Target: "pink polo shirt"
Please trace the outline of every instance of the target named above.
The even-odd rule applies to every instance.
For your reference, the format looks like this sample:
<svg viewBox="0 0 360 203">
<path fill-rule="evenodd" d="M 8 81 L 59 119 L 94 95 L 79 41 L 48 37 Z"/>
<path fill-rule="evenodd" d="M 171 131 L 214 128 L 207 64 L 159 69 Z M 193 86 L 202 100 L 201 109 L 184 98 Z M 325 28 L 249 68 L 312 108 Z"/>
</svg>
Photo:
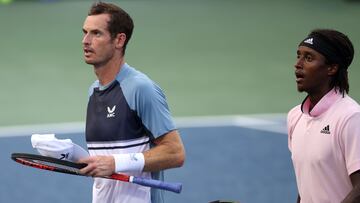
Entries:
<svg viewBox="0 0 360 203">
<path fill-rule="evenodd" d="M 353 188 L 349 175 L 360 169 L 360 105 L 346 94 L 344 98 L 340 92 L 333 89 L 326 94 L 309 113 L 310 101 L 308 97 L 302 104 L 295 107 L 288 113 L 288 142 L 294 167 L 299 194 L 301 198 L 301 203 L 338 203 L 342 201 Z"/>
</svg>

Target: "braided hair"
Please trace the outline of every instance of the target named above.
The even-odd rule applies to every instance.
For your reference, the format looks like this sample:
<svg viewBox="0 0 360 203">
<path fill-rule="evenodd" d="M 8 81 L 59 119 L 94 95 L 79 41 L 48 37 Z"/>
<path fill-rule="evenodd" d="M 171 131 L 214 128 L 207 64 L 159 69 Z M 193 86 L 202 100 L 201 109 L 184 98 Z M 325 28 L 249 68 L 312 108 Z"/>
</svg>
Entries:
<svg viewBox="0 0 360 203">
<path fill-rule="evenodd" d="M 335 58 L 326 57 L 326 63 L 330 65 L 335 64 L 339 66 L 337 73 L 333 77 L 330 83 L 331 87 L 336 87 L 343 95 L 349 92 L 348 72 L 348 68 L 352 62 L 354 55 L 354 50 L 353 45 L 349 38 L 344 34 L 338 31 L 330 29 L 317 29 L 312 31 L 309 35 L 316 36 L 320 37 L 332 46 L 336 51 L 337 56 L 337 60 L 333 59 Z"/>
</svg>

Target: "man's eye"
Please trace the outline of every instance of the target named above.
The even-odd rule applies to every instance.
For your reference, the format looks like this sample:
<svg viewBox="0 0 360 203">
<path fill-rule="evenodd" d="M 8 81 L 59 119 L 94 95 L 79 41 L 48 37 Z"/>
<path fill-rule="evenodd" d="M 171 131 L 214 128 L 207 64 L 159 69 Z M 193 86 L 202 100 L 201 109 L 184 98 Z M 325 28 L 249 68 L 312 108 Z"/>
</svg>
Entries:
<svg viewBox="0 0 360 203">
<path fill-rule="evenodd" d="M 94 33 L 95 36 L 100 36 L 102 34 L 100 32 L 96 31 Z"/>
<path fill-rule="evenodd" d="M 305 58 L 306 61 L 310 62 L 314 59 L 309 55 L 307 55 Z"/>
</svg>

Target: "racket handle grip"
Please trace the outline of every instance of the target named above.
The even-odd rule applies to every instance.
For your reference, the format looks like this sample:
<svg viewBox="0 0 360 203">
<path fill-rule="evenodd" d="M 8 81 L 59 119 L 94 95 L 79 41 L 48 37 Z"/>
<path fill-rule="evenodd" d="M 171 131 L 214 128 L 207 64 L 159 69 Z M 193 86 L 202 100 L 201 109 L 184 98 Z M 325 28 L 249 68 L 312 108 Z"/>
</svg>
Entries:
<svg viewBox="0 0 360 203">
<path fill-rule="evenodd" d="M 141 185 L 156 188 L 171 191 L 176 193 L 180 193 L 182 189 L 182 184 L 180 183 L 170 183 L 157 180 L 152 179 L 148 179 L 137 177 L 133 177 L 131 182 Z"/>
</svg>

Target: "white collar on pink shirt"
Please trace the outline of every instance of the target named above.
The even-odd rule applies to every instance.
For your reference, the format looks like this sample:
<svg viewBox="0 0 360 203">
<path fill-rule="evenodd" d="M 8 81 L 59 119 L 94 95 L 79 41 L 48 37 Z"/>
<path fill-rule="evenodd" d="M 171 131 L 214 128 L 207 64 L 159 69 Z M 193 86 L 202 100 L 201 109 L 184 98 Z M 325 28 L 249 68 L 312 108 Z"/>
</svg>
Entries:
<svg viewBox="0 0 360 203">
<path fill-rule="evenodd" d="M 301 108 L 302 112 L 312 117 L 316 117 L 320 115 L 330 108 L 332 104 L 334 104 L 336 100 L 342 97 L 342 93 L 340 93 L 338 89 L 334 88 L 333 89 L 329 91 L 326 95 L 323 96 L 319 102 L 315 105 L 311 111 L 310 110 L 311 100 L 310 102 L 309 96 L 306 97 L 301 106 Z"/>
</svg>

